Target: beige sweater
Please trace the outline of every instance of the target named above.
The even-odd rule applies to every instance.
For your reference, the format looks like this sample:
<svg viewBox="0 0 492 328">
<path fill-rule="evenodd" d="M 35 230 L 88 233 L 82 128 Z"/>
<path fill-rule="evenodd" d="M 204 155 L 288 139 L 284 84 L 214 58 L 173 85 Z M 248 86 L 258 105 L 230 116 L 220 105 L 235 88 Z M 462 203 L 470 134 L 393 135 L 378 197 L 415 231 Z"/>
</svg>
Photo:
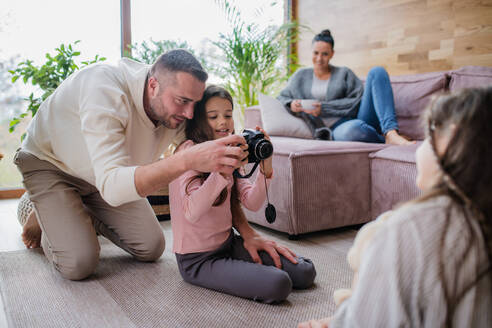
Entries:
<svg viewBox="0 0 492 328">
<path fill-rule="evenodd" d="M 477 223 L 473 223 L 473 235 L 469 234 L 462 211 L 454 204 L 449 213 L 449 221 L 446 221 L 449 198 L 443 196 L 436 199 L 402 207 L 394 212 L 389 220 L 382 225 L 375 234 L 361 257 L 359 279 L 350 298 L 344 301 L 337 310 L 330 324 L 330 328 L 345 327 L 445 327 L 446 304 L 444 294 L 446 288 L 453 298 L 489 265 L 485 249 L 485 245 Z M 473 287 L 464 296 L 454 312 L 453 327 L 492 327 L 492 313 L 491 276 L 490 272 Z M 444 282 L 439 277 L 440 268 L 439 261 L 442 255 L 444 263 Z M 466 253 L 469 237 L 475 241 L 470 251 Z M 446 233 L 444 248 L 441 250 L 440 242 L 442 234 Z"/>
<path fill-rule="evenodd" d="M 149 66 L 123 58 L 116 67 L 105 64 L 94 64 L 69 76 L 41 106 L 37 114 L 28 127 L 27 136 L 22 145 L 23 149 L 41 159 L 50 162 L 66 173 L 84 180 L 97 187 L 105 201 L 111 205 L 116 206 L 140 199 L 135 187 L 134 176 L 136 167 L 157 161 L 167 146 L 175 140 L 184 138 L 184 125 L 174 131 L 161 126 L 155 127 L 144 111 L 143 102 L 144 88 Z"/>
</svg>

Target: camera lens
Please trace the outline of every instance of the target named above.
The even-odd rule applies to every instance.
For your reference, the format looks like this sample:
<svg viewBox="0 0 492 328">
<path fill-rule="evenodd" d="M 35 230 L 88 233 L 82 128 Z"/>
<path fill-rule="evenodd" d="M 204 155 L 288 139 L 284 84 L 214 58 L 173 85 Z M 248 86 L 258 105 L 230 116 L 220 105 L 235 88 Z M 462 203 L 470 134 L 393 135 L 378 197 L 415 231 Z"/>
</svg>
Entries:
<svg viewBox="0 0 492 328">
<path fill-rule="evenodd" d="M 267 140 L 263 139 L 256 144 L 255 150 L 255 154 L 258 159 L 261 160 L 265 159 L 271 156 L 273 152 L 273 147 L 271 143 Z"/>
</svg>

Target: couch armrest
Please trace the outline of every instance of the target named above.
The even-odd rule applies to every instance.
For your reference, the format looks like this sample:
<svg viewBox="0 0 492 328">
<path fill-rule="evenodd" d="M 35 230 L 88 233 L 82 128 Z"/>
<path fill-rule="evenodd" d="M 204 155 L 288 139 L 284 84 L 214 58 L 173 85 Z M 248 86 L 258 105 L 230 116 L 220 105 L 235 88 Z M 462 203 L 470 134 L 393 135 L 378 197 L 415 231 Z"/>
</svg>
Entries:
<svg viewBox="0 0 492 328">
<path fill-rule="evenodd" d="M 261 127 L 263 127 L 262 119 L 261 116 L 261 112 L 259 106 L 252 106 L 247 108 L 246 107 L 244 114 L 244 127 L 248 129 L 254 129 L 257 125 Z"/>
</svg>

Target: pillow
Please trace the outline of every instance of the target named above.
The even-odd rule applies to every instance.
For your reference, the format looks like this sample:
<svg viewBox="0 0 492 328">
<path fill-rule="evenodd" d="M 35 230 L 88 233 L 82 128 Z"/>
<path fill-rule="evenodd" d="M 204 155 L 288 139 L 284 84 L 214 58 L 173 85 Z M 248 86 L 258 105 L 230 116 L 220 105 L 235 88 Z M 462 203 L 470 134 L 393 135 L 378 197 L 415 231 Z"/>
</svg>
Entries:
<svg viewBox="0 0 492 328">
<path fill-rule="evenodd" d="M 301 138 L 308 139 L 312 139 L 311 133 L 305 122 L 301 119 L 294 116 L 287 112 L 282 103 L 278 100 L 272 97 L 259 93 L 258 97 L 260 110 L 262 118 L 263 127 L 268 134 L 272 136 L 280 136 Z"/>
</svg>

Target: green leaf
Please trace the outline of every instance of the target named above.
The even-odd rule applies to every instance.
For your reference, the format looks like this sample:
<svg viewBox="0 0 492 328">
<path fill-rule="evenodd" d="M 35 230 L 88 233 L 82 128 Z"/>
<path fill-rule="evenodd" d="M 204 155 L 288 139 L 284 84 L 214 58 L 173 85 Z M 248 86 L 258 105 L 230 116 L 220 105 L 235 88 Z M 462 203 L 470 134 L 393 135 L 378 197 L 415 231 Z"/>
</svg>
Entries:
<svg viewBox="0 0 492 328">
<path fill-rule="evenodd" d="M 9 127 L 13 127 L 20 123 L 20 120 L 17 118 L 13 118 L 15 119 L 12 119 L 9 125 Z"/>
<path fill-rule="evenodd" d="M 22 79 L 25 84 L 29 83 L 34 86 L 38 86 L 42 93 L 39 97 L 35 97 L 33 93 L 24 99 L 27 103 L 25 110 L 17 117 L 11 120 L 9 127 L 10 132 L 14 131 L 16 126 L 27 116 L 30 114 L 34 117 L 43 101 L 51 95 L 61 82 L 71 74 L 79 69 L 79 67 L 73 58 L 82 54 L 73 47 L 80 42 L 80 39 L 71 44 L 66 45 L 62 44 L 56 49 L 54 54 L 46 53 L 45 57 L 46 62 L 39 66 L 34 66 L 32 60 L 26 60 L 18 64 L 15 70 L 9 71 L 12 76 L 12 83 L 15 83 L 18 79 Z M 102 61 L 107 58 L 97 56 L 93 62 Z M 82 65 L 89 65 L 92 61 L 82 61 Z M 24 138 L 25 134 L 23 134 L 22 139 Z"/>
</svg>

